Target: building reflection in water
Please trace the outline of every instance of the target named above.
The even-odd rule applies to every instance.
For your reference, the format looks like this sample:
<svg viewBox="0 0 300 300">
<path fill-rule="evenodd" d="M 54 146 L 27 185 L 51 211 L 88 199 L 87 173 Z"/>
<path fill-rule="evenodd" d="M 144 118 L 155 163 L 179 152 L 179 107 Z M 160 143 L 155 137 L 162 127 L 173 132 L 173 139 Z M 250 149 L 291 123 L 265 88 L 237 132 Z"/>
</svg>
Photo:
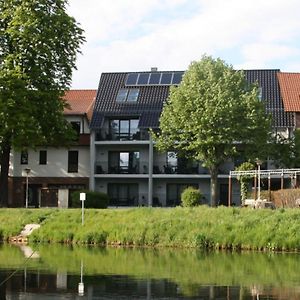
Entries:
<svg viewBox="0 0 300 300">
<path fill-rule="evenodd" d="M 272 290 L 266 291 L 260 289 L 255 293 L 253 287 L 245 288 L 238 286 L 182 286 L 168 280 L 144 279 L 139 279 L 126 276 L 110 275 L 84 276 L 84 289 L 80 291 L 78 283 L 83 283 L 83 274 L 77 275 L 68 274 L 59 272 L 55 274 L 46 273 L 42 270 L 29 270 L 25 268 L 9 280 L 2 289 L 4 289 L 0 295 L 1 299 L 6 299 L 10 300 L 19 299 L 51 299 L 78 299 L 115 299 L 119 297 L 123 299 L 134 299 L 138 298 L 147 299 L 164 299 L 168 298 L 175 299 L 207 299 L 211 300 L 216 299 L 229 299 L 252 300 L 260 299 L 260 295 L 266 297 L 272 297 L 272 299 L 299 299 L 295 293 L 294 297 L 292 294 L 278 296 Z"/>
</svg>

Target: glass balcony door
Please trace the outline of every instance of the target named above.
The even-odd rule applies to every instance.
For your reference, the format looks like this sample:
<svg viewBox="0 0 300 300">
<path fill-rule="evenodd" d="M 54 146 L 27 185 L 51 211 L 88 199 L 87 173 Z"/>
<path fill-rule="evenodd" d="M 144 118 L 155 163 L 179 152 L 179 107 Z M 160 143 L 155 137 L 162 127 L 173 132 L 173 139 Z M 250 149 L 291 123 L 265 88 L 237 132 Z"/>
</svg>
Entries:
<svg viewBox="0 0 300 300">
<path fill-rule="evenodd" d="M 113 152 L 109 152 L 109 173 L 113 173 L 120 174 L 124 173 L 127 174 L 135 174 L 139 173 L 139 152 L 119 152 L 111 151 Z"/>
<path fill-rule="evenodd" d="M 134 206 L 138 204 L 138 184 L 130 183 L 112 183 L 108 184 L 108 194 L 110 198 L 110 205 L 119 206 Z"/>
<path fill-rule="evenodd" d="M 139 139 L 139 130 L 138 126 L 139 120 L 137 119 L 121 119 L 119 120 L 111 120 L 110 123 L 110 134 L 113 140 L 126 140 Z"/>
</svg>

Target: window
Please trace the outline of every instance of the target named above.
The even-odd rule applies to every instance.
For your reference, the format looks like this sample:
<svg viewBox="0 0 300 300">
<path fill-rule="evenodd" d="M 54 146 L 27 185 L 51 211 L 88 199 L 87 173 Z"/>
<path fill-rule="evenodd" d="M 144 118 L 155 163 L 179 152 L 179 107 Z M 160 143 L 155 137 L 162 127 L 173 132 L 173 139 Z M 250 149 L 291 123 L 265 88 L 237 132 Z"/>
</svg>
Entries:
<svg viewBox="0 0 300 300">
<path fill-rule="evenodd" d="M 78 172 L 78 151 L 69 151 L 68 154 L 68 172 L 70 173 L 74 173 Z"/>
<path fill-rule="evenodd" d="M 180 205 L 181 201 L 181 195 L 184 190 L 188 187 L 193 187 L 197 189 L 199 188 L 197 184 L 193 183 L 179 184 L 174 183 L 176 184 L 167 184 L 167 197 L 166 201 L 167 206 L 175 206 Z"/>
<path fill-rule="evenodd" d="M 39 164 L 42 165 L 46 165 L 47 163 L 47 151 L 45 150 L 41 150 L 39 153 Z"/>
<path fill-rule="evenodd" d="M 136 102 L 138 98 L 139 93 L 139 89 L 120 89 L 117 95 L 116 101 L 119 102 Z"/>
<path fill-rule="evenodd" d="M 176 153 L 172 151 L 173 152 L 167 152 L 166 165 L 165 167 L 164 165 L 164 173 L 168 174 L 175 173 L 176 173 L 177 169 L 177 165 L 178 163 L 177 159 L 177 155 Z"/>
<path fill-rule="evenodd" d="M 127 97 L 128 91 L 128 89 L 120 89 L 117 96 L 116 101 L 121 102 L 125 102 Z"/>
<path fill-rule="evenodd" d="M 137 205 L 138 203 L 138 184 L 134 183 L 109 183 L 108 186 L 108 194 L 110 199 L 110 203 L 111 205 L 122 206 L 130 206 Z"/>
<path fill-rule="evenodd" d="M 28 152 L 26 151 L 21 151 L 21 154 L 20 163 L 24 165 L 28 164 Z"/>
<path fill-rule="evenodd" d="M 127 101 L 137 101 L 139 93 L 139 89 L 132 89 L 130 90 L 129 91 L 129 95 L 128 93 Z"/>
<path fill-rule="evenodd" d="M 125 140 L 138 139 L 138 131 L 139 133 L 138 126 L 139 120 L 137 119 L 122 119 L 118 120 L 111 120 L 110 123 L 110 133 L 113 140 Z"/>
<path fill-rule="evenodd" d="M 114 173 L 118 174 L 122 173 L 131 174 L 137 174 L 139 171 L 139 152 L 119 152 L 111 151 L 113 152 L 109 152 L 109 173 Z"/>
<path fill-rule="evenodd" d="M 80 122 L 76 121 L 74 121 L 70 122 L 70 123 L 73 129 L 76 133 L 77 138 L 79 138 L 80 133 L 81 131 L 81 127 Z"/>
</svg>

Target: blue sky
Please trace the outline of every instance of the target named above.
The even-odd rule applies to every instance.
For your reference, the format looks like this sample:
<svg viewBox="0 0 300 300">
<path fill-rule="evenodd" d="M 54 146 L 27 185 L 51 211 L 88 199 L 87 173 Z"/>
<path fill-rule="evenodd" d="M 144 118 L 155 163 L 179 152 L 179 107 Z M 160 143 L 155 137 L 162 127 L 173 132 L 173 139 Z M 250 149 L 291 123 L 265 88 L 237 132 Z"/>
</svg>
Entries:
<svg viewBox="0 0 300 300">
<path fill-rule="evenodd" d="M 186 70 L 191 61 L 198 60 L 205 54 L 221 58 L 238 69 L 278 68 L 287 72 L 300 72 L 300 0 L 294 0 L 136 0 L 69 0 L 69 13 L 74 16 L 84 30 L 87 41 L 82 47 L 82 54 L 78 56 L 77 66 L 78 70 L 74 72 L 72 88 L 79 89 L 96 89 L 102 72 L 135 71 L 146 71 L 155 66 L 160 70 Z"/>
</svg>

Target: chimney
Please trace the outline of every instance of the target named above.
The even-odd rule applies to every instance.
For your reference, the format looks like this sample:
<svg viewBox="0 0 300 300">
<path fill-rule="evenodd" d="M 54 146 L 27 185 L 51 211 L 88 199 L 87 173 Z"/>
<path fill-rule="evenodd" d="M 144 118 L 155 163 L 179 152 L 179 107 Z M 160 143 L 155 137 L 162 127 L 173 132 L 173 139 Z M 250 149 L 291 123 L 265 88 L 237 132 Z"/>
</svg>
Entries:
<svg viewBox="0 0 300 300">
<path fill-rule="evenodd" d="M 151 72 L 157 72 L 158 70 L 158 68 L 156 67 L 151 67 Z"/>
</svg>

